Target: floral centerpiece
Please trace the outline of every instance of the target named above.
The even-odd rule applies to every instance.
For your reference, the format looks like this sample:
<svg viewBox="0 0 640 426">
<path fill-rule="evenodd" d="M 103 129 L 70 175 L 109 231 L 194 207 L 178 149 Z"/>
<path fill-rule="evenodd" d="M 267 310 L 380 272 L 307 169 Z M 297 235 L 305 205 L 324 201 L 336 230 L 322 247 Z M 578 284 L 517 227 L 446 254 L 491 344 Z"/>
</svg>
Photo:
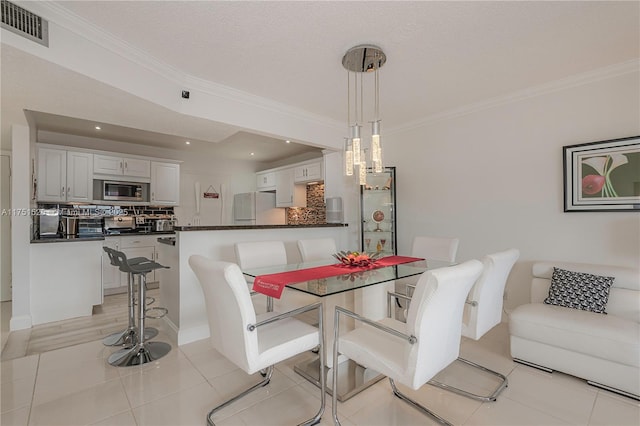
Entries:
<svg viewBox="0 0 640 426">
<path fill-rule="evenodd" d="M 354 267 L 358 267 L 369 266 L 373 264 L 381 254 L 380 252 L 376 253 L 369 254 L 365 252 L 347 251 L 341 251 L 332 255 L 344 265 Z"/>
</svg>

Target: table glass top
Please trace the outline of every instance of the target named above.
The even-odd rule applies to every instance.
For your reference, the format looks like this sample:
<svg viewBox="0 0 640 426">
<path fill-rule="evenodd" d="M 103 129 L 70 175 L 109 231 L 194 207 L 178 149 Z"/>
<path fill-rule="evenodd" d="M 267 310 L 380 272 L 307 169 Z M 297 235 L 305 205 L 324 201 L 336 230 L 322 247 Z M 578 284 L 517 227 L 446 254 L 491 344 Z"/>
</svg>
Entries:
<svg viewBox="0 0 640 426">
<path fill-rule="evenodd" d="M 351 272 L 346 268 L 344 275 L 306 281 L 287 285 L 289 287 L 310 294 L 321 297 L 391 281 L 408 277 L 417 276 L 428 270 L 452 265 L 452 263 L 439 261 L 425 260 L 418 261 L 391 266 L 382 267 L 363 271 Z M 281 265 L 253 269 L 243 270 L 244 274 L 250 277 L 299 270 L 321 266 L 335 264 L 335 260 L 320 261 Z"/>
</svg>

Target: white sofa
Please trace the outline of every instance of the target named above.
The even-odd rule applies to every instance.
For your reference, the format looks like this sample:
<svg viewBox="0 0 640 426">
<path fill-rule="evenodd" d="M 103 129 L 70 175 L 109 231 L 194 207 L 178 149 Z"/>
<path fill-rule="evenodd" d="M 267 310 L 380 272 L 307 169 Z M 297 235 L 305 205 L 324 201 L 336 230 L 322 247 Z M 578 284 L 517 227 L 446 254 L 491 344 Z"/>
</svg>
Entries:
<svg viewBox="0 0 640 426">
<path fill-rule="evenodd" d="M 548 370 L 556 370 L 585 379 L 590 384 L 618 392 L 640 400 L 640 271 L 634 268 L 589 264 L 558 262 L 539 262 L 532 266 L 531 303 L 519 306 L 510 315 L 509 322 L 511 353 L 513 360 Z M 554 266 L 562 269 L 604 276 L 615 277 L 606 307 L 607 315 L 542 303 L 548 294 Z"/>
</svg>

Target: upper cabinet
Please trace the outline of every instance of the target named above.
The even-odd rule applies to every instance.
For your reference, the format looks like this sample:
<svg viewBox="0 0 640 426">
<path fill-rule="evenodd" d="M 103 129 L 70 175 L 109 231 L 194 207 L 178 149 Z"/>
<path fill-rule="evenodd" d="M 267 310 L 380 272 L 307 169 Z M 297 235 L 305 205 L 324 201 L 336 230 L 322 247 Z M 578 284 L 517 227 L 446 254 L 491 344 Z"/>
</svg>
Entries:
<svg viewBox="0 0 640 426">
<path fill-rule="evenodd" d="M 275 176 L 276 172 L 272 171 L 268 172 L 261 172 L 256 174 L 256 185 L 258 191 L 272 191 L 276 189 L 276 181 Z"/>
<path fill-rule="evenodd" d="M 91 202 L 93 198 L 93 154 L 84 152 L 78 152 L 46 148 L 38 148 L 37 201 L 56 202 L 74 201 L 79 202 Z"/>
<path fill-rule="evenodd" d="M 323 181 L 323 174 L 322 161 L 319 160 L 311 163 L 299 165 L 294 168 L 294 179 L 295 183 L 306 183 L 316 181 Z"/>
<path fill-rule="evenodd" d="M 294 181 L 294 169 L 291 168 L 275 171 L 276 193 L 276 207 L 306 207 L 306 187 L 303 185 L 296 185 Z"/>
<path fill-rule="evenodd" d="M 150 188 L 151 192 L 150 203 L 153 205 L 179 205 L 180 180 L 180 164 L 160 162 L 151 161 L 151 181 Z"/>
<path fill-rule="evenodd" d="M 94 173 L 97 174 L 117 176 L 128 176 L 135 177 L 150 178 L 151 172 L 151 161 L 135 158 L 114 156 L 100 155 L 96 154 L 94 157 Z"/>
</svg>

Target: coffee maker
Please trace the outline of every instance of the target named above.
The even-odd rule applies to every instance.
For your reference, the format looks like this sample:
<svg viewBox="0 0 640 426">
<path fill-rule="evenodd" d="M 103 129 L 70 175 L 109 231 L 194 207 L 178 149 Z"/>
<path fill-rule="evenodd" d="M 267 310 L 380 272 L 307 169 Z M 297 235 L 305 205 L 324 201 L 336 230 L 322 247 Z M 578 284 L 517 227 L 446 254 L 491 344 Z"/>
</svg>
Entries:
<svg viewBox="0 0 640 426">
<path fill-rule="evenodd" d="M 38 234 L 41 238 L 44 237 L 54 237 L 58 235 L 60 225 L 59 220 L 59 213 L 58 209 L 42 209 L 38 218 L 38 227 L 39 229 Z"/>
<path fill-rule="evenodd" d="M 60 216 L 60 224 L 61 232 L 63 236 L 74 236 L 78 234 L 78 224 L 79 218 L 72 216 Z"/>
</svg>

